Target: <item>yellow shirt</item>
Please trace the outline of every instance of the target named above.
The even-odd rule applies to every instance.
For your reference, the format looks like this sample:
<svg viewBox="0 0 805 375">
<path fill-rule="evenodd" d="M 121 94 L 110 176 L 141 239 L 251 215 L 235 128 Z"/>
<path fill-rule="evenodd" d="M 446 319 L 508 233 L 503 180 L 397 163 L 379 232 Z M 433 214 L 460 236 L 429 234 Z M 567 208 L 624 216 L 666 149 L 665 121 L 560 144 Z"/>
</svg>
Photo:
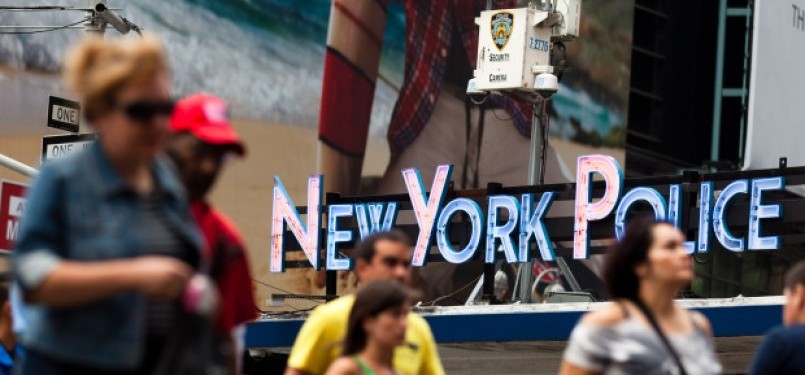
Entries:
<svg viewBox="0 0 805 375">
<path fill-rule="evenodd" d="M 349 315 L 355 299 L 354 295 L 349 295 L 337 299 L 318 307 L 312 311 L 297 336 L 288 361 L 288 367 L 304 371 L 313 375 L 324 374 L 331 363 L 340 356 L 342 342 L 345 338 Z M 403 345 L 395 350 L 393 361 L 394 368 L 402 375 L 440 375 L 444 373 L 438 354 L 436 345 L 428 324 L 423 318 L 413 313 L 408 313 L 408 327 L 406 333 L 406 342 L 414 345 Z"/>
</svg>

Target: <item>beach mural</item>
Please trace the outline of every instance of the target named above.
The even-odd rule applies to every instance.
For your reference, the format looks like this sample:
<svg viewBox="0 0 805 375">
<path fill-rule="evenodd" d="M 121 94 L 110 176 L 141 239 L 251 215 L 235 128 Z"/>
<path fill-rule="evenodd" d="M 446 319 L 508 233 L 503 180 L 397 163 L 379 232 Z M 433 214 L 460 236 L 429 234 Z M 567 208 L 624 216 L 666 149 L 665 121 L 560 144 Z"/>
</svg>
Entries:
<svg viewBox="0 0 805 375">
<path fill-rule="evenodd" d="M 322 68 L 331 0 L 235 0 L 223 2 L 212 0 L 186 0 L 174 1 L 138 0 L 134 1 L 109 1 L 110 6 L 122 8 L 122 14 L 146 30 L 158 33 L 169 48 L 176 91 L 180 94 L 204 90 L 223 96 L 232 103 L 234 116 L 311 127 L 317 126 L 321 88 Z M 554 134 L 565 139 L 591 139 L 594 145 L 623 146 L 623 137 L 616 135 L 625 128 L 630 65 L 632 1 L 587 0 L 583 2 L 581 39 L 568 43 L 570 71 L 564 77 L 564 83 L 555 99 Z M 384 136 L 402 79 L 405 43 L 405 22 L 404 5 L 399 1 L 390 1 L 384 36 L 380 72 L 372 114 L 372 135 Z M 57 72 L 67 46 L 84 33 L 80 28 L 30 35 L 0 35 L 0 63 L 12 68 L 40 72 Z M 63 25 L 82 19 L 84 12 L 39 12 L 35 13 L 0 13 L 0 23 L 4 25 L 24 24 Z M 32 0 L 26 5 L 50 5 L 81 6 L 83 1 L 50 1 Z M 107 36 L 118 37 L 110 27 Z"/>
<path fill-rule="evenodd" d="M 239 224 L 249 245 L 254 277 L 258 280 L 258 306 L 264 308 L 271 294 L 282 290 L 297 293 L 319 293 L 316 277 L 305 273 L 268 274 L 268 252 L 272 175 L 281 175 L 291 195 L 303 202 L 307 174 L 317 172 L 317 133 L 322 96 L 323 69 L 332 5 L 331 0 L 187 0 L 165 1 L 153 0 L 108 1 L 108 5 L 145 30 L 160 35 L 168 49 L 176 95 L 205 91 L 221 96 L 231 103 L 231 113 L 250 150 L 247 159 L 231 164 L 212 199 Z M 580 38 L 567 44 L 569 68 L 550 107 L 552 143 L 568 178 L 574 176 L 575 158 L 581 154 L 606 153 L 623 162 L 630 70 L 633 1 L 583 0 Z M 26 35 L 0 34 L 0 152 L 37 166 L 41 135 L 55 132 L 44 127 L 48 94 L 69 97 L 57 78 L 65 50 L 85 33 L 81 28 Z M 363 177 L 382 177 L 391 158 L 386 138 L 394 107 L 403 84 L 406 50 L 406 5 L 403 0 L 389 0 L 385 5 L 386 19 L 382 34 L 382 48 L 372 104 L 367 147 L 362 171 Z M 84 12 L 0 12 L 0 25 L 68 25 L 82 19 Z M 86 0 L 30 0 L 25 6 L 50 5 L 85 6 Z M 122 37 L 111 27 L 105 32 L 108 38 Z M 0 0 L 2 6 L 19 5 L 19 1 Z M 286 307 L 304 307 L 307 302 L 289 302 Z M 1 170 L 0 177 L 20 179 Z M 525 183 L 526 168 L 517 172 Z M 453 6 L 463 1 L 444 0 Z"/>
</svg>

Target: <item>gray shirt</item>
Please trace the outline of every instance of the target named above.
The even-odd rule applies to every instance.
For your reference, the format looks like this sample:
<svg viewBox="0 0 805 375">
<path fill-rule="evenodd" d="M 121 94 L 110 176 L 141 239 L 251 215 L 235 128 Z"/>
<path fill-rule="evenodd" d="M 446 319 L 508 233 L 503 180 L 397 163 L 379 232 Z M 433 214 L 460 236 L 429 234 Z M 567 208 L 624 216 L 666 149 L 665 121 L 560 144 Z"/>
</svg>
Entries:
<svg viewBox="0 0 805 375">
<path fill-rule="evenodd" d="M 628 317 L 619 323 L 608 326 L 596 326 L 585 324 L 578 324 L 573 331 L 563 357 L 565 361 L 582 368 L 608 375 L 634 374 L 647 375 L 674 375 L 679 374 L 678 366 L 655 331 L 649 326 L 630 317 Z M 694 331 L 686 334 L 668 334 L 669 340 L 680 357 L 688 375 L 708 374 L 719 374 L 722 370 L 710 338 L 694 323 Z"/>
<path fill-rule="evenodd" d="M 191 246 L 183 241 L 179 233 L 172 225 L 160 208 L 164 198 L 164 193 L 159 187 L 146 196 L 141 196 L 139 209 L 135 225 L 138 237 L 142 242 L 141 256 L 164 256 L 176 258 L 185 262 L 193 268 L 198 264 L 198 252 L 193 250 Z M 147 306 L 147 333 L 152 336 L 164 337 L 170 334 L 172 328 L 178 318 L 180 309 L 178 301 L 167 301 L 155 299 L 149 299 Z"/>
</svg>

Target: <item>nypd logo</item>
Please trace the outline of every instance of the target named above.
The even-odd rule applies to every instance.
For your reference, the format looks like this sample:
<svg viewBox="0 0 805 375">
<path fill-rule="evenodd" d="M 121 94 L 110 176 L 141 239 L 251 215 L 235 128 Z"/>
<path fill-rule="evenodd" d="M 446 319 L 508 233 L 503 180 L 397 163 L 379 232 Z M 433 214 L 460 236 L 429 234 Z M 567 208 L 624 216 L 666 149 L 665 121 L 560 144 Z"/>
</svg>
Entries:
<svg viewBox="0 0 805 375">
<path fill-rule="evenodd" d="M 492 38 L 496 47 L 500 50 L 504 48 L 510 39 L 512 32 L 514 15 L 509 12 L 500 12 L 491 16 L 491 30 Z"/>
</svg>

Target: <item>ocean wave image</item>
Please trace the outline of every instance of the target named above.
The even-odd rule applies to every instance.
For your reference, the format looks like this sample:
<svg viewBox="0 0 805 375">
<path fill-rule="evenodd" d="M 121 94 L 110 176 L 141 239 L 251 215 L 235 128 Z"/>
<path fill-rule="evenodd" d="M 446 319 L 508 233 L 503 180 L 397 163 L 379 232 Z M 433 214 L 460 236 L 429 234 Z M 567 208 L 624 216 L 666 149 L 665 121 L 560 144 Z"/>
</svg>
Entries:
<svg viewBox="0 0 805 375">
<path fill-rule="evenodd" d="M 330 5 L 329 0 L 290 1 L 268 0 L 201 1 L 191 0 L 174 1 L 140 0 L 134 1 L 109 1 L 109 8 L 120 8 L 121 14 L 144 30 L 157 33 L 168 47 L 175 91 L 179 96 L 199 91 L 213 92 L 231 102 L 233 116 L 315 128 L 318 122 L 318 110 L 321 94 L 322 67 Z M 0 64 L 36 72 L 57 73 L 67 47 L 83 35 L 84 31 L 79 28 L 29 35 L 0 35 Z M 85 12 L 52 12 L 0 13 L 0 25 L 64 25 L 83 19 Z M 381 80 L 377 86 L 372 119 L 373 133 L 383 132 L 396 99 L 396 91 Z M 382 69 L 391 81 L 401 81 L 401 63 L 384 63 Z M 47 5 L 78 6 L 76 1 L 36 1 L 26 2 L 26 6 Z M 395 44 L 389 43 L 384 59 L 391 55 L 403 56 L 390 50 Z M 117 32 L 109 26 L 106 32 L 107 37 L 118 37 Z M 396 65 L 400 73 L 388 71 Z M 11 2 L 0 2 L 0 5 L 12 6 Z M 389 26 L 395 25 L 394 19 L 390 19 Z M 402 37 L 402 29 L 396 32 Z M 400 18 L 396 24 L 405 22 Z"/>
<path fill-rule="evenodd" d="M 157 33 L 168 47 L 175 92 L 179 96 L 201 91 L 212 92 L 230 101 L 234 117 L 316 128 L 318 121 L 322 86 L 323 64 L 331 4 L 331 0 L 233 0 L 229 1 L 201 0 L 160 1 L 155 0 L 108 1 L 109 6 L 146 31 Z M 86 33 L 79 25 L 75 28 L 28 35 L 0 35 L 0 63 L 9 67 L 42 74 L 35 76 L 17 76 L 0 73 L 0 82 L 7 87 L 30 87 L 30 90 L 16 90 L 13 99 L 7 89 L 0 97 L 5 102 L 4 119 L 11 123 L 24 122 L 30 111 L 12 103 L 24 104 L 53 93 L 67 94 L 55 78 L 67 47 Z M 620 84 L 608 79 L 573 79 L 573 70 L 568 75 L 572 81 L 563 85 L 554 100 L 552 133 L 561 138 L 583 142 L 588 138 L 576 136 L 581 132 L 592 134 L 602 142 L 617 145 L 622 144 L 622 137 L 611 142 L 604 142 L 625 127 L 626 104 L 616 95 L 603 93 L 593 97 L 587 88 L 590 84 L 607 87 Z M 391 1 L 388 10 L 379 75 L 372 109 L 370 135 L 384 138 L 402 80 L 405 44 L 405 10 L 402 1 Z M 42 11 L 38 12 L 0 12 L 0 25 L 67 25 L 81 20 L 87 13 L 80 11 Z M 570 63 L 574 69 L 596 75 L 595 56 L 609 56 L 596 44 L 580 40 L 571 44 Z M 86 2 L 65 0 L 55 1 L 31 0 L 25 6 L 61 5 L 67 7 L 84 7 Z M 106 37 L 120 37 L 116 30 L 108 26 Z M 577 60 L 574 55 L 575 44 L 584 45 Z M 20 5 L 7 0 L 0 2 L 0 6 Z"/>
</svg>

